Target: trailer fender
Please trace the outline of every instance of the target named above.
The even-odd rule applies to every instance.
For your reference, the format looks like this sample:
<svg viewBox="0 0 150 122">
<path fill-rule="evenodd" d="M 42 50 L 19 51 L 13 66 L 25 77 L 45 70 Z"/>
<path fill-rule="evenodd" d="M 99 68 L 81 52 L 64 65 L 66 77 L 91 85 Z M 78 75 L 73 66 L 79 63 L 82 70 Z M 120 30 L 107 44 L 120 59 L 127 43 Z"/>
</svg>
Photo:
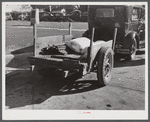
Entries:
<svg viewBox="0 0 150 122">
<path fill-rule="evenodd" d="M 91 54 L 92 65 L 92 69 L 95 64 L 97 60 L 98 55 L 102 47 L 112 47 L 112 40 L 110 40 L 106 42 L 104 41 L 99 41 L 95 44 L 93 45 L 92 56 Z"/>
<path fill-rule="evenodd" d="M 93 66 L 97 60 L 97 56 L 99 52 L 102 47 L 112 47 L 112 44 L 113 40 L 110 40 L 106 42 L 102 40 L 99 40 L 93 44 L 92 53 L 90 57 L 91 57 L 92 67 L 93 69 Z M 81 58 L 86 59 L 84 58 L 88 58 L 89 48 L 88 46 L 88 50 L 87 53 L 81 56 Z"/>
<path fill-rule="evenodd" d="M 112 40 L 107 41 L 107 42 L 100 40 L 96 42 L 93 44 L 92 56 L 91 54 L 92 59 L 96 59 L 95 58 L 97 54 L 101 48 L 102 47 L 112 47 Z"/>
<path fill-rule="evenodd" d="M 139 39 L 140 41 L 138 33 L 134 31 L 130 31 L 125 37 L 123 41 L 123 48 L 126 49 L 131 49 L 131 47 L 133 43 L 133 39 L 135 38 L 137 43 L 137 48 L 139 48 Z"/>
</svg>

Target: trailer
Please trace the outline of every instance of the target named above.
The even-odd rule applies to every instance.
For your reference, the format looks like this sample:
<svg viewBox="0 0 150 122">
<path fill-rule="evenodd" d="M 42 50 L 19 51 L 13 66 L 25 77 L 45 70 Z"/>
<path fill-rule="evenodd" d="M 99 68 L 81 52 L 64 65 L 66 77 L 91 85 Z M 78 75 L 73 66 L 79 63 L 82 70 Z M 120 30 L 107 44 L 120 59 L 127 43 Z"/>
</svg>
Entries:
<svg viewBox="0 0 150 122">
<path fill-rule="evenodd" d="M 72 23 L 69 24 L 69 35 L 63 35 L 44 37 L 36 37 L 36 24 L 34 24 L 34 56 L 30 57 L 29 58 L 30 63 L 33 68 L 31 69 L 37 71 L 41 75 L 45 77 L 49 76 L 54 77 L 56 73 L 61 72 L 61 78 L 65 79 L 67 77 L 74 72 L 78 72 L 80 78 L 81 77 L 91 72 L 96 72 L 98 81 L 101 86 L 104 86 L 110 83 L 111 78 L 114 60 L 114 55 L 120 54 L 126 58 L 126 59 L 131 60 L 135 58 L 137 48 L 141 47 L 140 46 L 140 40 L 143 40 L 144 36 L 140 36 L 144 34 L 144 30 L 141 27 L 140 19 L 142 15 L 140 12 L 144 9 L 140 6 L 136 6 L 114 5 L 92 5 L 88 7 L 88 24 L 89 28 L 83 35 L 83 37 L 75 39 L 79 41 L 83 39 L 90 40 L 90 44 L 86 49 L 85 54 L 73 51 L 70 47 L 68 47 L 67 43 L 72 42 L 73 38 L 71 31 Z M 53 53 L 53 49 L 62 50 L 58 53 Z M 52 49 L 52 50 L 47 53 L 42 51 Z"/>
</svg>

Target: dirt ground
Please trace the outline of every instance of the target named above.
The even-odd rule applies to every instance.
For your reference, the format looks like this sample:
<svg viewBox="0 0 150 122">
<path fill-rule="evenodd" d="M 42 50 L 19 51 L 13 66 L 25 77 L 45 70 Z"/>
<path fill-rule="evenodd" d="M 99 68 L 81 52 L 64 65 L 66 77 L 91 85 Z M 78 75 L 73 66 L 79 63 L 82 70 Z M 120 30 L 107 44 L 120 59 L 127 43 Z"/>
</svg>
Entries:
<svg viewBox="0 0 150 122">
<path fill-rule="evenodd" d="M 36 73 L 32 77 L 29 69 L 28 56 L 33 54 L 29 53 L 19 54 L 14 56 L 10 55 L 6 56 L 6 105 L 5 109 L 32 110 L 34 109 L 39 110 L 39 109 L 46 110 L 145 110 L 145 51 L 143 50 L 139 52 L 138 51 L 135 60 L 131 61 L 118 61 L 114 63 L 113 75 L 111 81 L 109 85 L 104 87 L 99 86 L 97 81 L 97 77 L 95 73 L 93 73 L 86 75 L 82 78 L 75 80 L 76 75 L 70 77 L 67 81 L 63 81 L 57 77 L 52 79 L 44 78 Z"/>
<path fill-rule="evenodd" d="M 68 80 L 64 82 L 60 78 L 56 77 L 52 79 L 44 78 L 36 73 L 31 77 L 30 66 L 28 60 L 28 56 L 31 56 L 33 51 L 32 41 L 32 27 L 29 26 L 29 22 L 20 23 L 12 21 L 6 23 L 6 53 L 7 53 L 5 58 L 6 68 L 5 74 L 6 74 L 5 88 L 6 93 L 5 100 L 5 106 L 6 110 L 16 109 L 21 110 L 40 110 L 38 109 L 45 110 L 145 110 L 145 51 L 143 50 L 137 53 L 135 60 L 131 61 L 120 61 L 114 62 L 114 67 L 111 80 L 109 85 L 104 87 L 99 86 L 97 81 L 97 77 L 95 73 L 87 74 L 82 78 L 75 80 L 76 75 L 72 76 Z M 39 28 L 37 33 L 39 36 L 43 36 L 60 34 L 65 34 L 68 32 L 65 30 L 63 28 L 68 28 L 68 23 L 65 25 L 61 23 L 41 23 L 38 28 Z M 82 35 L 83 32 L 79 31 L 82 28 L 87 29 L 87 23 L 75 23 L 73 28 L 79 30 L 73 30 L 73 34 L 77 37 Z M 54 31 L 53 28 L 58 28 L 58 27 L 63 29 L 61 30 L 56 29 Z M 16 50 L 19 48 L 23 48 L 22 50 Z M 30 46 L 26 48 L 22 47 Z M 81 25 L 82 27 L 78 29 Z"/>
</svg>

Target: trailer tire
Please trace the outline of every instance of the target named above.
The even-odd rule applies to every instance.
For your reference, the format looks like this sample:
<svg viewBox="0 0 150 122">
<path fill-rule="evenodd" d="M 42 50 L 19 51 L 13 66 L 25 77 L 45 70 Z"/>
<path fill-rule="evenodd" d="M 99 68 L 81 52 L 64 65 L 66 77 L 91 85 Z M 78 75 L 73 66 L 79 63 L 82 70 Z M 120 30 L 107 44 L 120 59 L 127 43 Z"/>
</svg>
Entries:
<svg viewBox="0 0 150 122">
<path fill-rule="evenodd" d="M 42 67 L 38 66 L 36 67 L 37 69 L 38 74 L 39 74 L 44 77 L 51 78 L 55 76 L 55 68 L 47 67 Z"/>
<path fill-rule="evenodd" d="M 126 56 L 126 60 L 128 60 L 129 61 L 134 59 L 136 55 L 137 45 L 137 43 L 136 38 L 133 38 L 133 42 L 131 48 L 131 54 L 129 54 Z"/>
<path fill-rule="evenodd" d="M 114 60 L 113 56 L 113 52 L 111 48 L 109 47 L 102 47 L 100 50 L 99 55 L 98 53 L 98 58 L 97 62 L 98 60 L 97 69 L 97 75 L 98 81 L 101 86 L 105 86 L 109 84 L 111 77 L 113 65 L 113 58 Z"/>
</svg>

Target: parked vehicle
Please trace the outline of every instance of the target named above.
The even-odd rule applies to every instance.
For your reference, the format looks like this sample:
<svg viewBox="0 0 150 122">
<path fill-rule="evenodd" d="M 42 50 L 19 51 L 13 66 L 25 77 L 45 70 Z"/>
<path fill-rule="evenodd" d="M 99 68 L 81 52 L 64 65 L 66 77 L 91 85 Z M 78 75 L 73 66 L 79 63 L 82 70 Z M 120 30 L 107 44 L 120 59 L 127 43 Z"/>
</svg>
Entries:
<svg viewBox="0 0 150 122">
<path fill-rule="evenodd" d="M 19 13 L 17 11 L 13 11 L 12 14 L 13 21 L 14 20 L 18 20 Z"/>
<path fill-rule="evenodd" d="M 75 10 L 71 12 L 71 13 L 67 15 L 69 19 L 71 19 L 73 21 L 79 21 L 77 22 L 81 21 L 81 11 L 79 10 Z"/>
<path fill-rule="evenodd" d="M 50 21 L 51 20 L 51 16 L 50 12 L 40 12 L 39 15 L 40 21 Z"/>
<path fill-rule="evenodd" d="M 5 19 L 6 21 L 10 21 L 13 20 L 12 16 L 10 12 L 6 12 Z"/>
<path fill-rule="evenodd" d="M 124 57 L 128 60 L 132 60 L 134 59 L 136 54 L 136 50 L 141 48 L 140 42 L 144 40 L 145 36 L 145 24 L 141 22 L 142 16 L 143 18 L 143 14 L 142 12 L 144 8 L 141 6 L 124 6 L 126 5 L 118 6 L 113 5 L 105 6 L 107 5 L 103 6 L 90 6 L 89 9 L 89 16 L 88 14 L 89 20 L 89 30 L 88 30 L 82 35 L 89 38 L 90 38 L 92 31 L 93 24 L 96 28 L 97 28 L 95 34 L 95 40 L 103 40 L 107 41 L 113 38 L 114 34 L 114 27 L 117 26 L 118 28 L 118 30 L 116 40 L 115 48 L 114 50 L 117 57 L 119 56 Z"/>
<path fill-rule="evenodd" d="M 81 12 L 81 22 L 87 22 L 88 20 L 88 12 Z"/>
<path fill-rule="evenodd" d="M 13 10 L 12 15 L 13 20 L 17 20 L 26 21 L 24 20 L 30 21 L 30 16 L 31 12 L 22 12 L 14 11 Z"/>
<path fill-rule="evenodd" d="M 31 12 L 27 12 L 27 15 L 26 20 L 29 21 L 30 21 L 31 17 Z"/>
<path fill-rule="evenodd" d="M 55 21 L 58 22 L 63 21 L 67 21 L 68 17 L 65 15 L 67 14 L 60 11 L 52 11 L 51 14 L 51 21 Z"/>
</svg>

